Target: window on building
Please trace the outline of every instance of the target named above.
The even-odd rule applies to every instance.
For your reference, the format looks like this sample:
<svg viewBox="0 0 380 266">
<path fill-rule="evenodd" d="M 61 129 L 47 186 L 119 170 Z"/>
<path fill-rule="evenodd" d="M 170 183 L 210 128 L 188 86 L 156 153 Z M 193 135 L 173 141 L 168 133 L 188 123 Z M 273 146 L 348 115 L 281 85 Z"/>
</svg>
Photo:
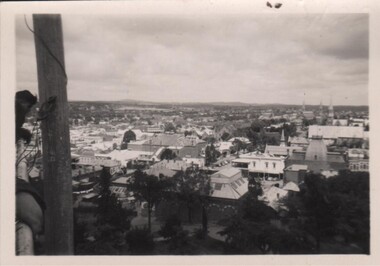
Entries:
<svg viewBox="0 0 380 266">
<path fill-rule="evenodd" d="M 314 159 L 317 160 L 317 155 L 314 155 Z"/>
<path fill-rule="evenodd" d="M 256 167 L 256 162 L 254 160 L 253 165 L 253 167 Z"/>
<path fill-rule="evenodd" d="M 231 185 L 234 189 L 237 189 L 239 187 L 234 183 L 236 182 L 232 182 Z"/>
<path fill-rule="evenodd" d="M 265 163 L 266 168 L 268 168 L 268 162 Z"/>
<path fill-rule="evenodd" d="M 276 168 L 276 163 L 273 163 L 273 168 Z"/>
</svg>

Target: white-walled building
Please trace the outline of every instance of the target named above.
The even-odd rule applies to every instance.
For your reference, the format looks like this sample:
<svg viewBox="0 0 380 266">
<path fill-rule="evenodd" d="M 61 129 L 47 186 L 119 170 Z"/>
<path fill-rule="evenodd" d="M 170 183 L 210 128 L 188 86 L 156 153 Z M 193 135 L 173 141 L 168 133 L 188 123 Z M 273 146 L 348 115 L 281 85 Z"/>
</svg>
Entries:
<svg viewBox="0 0 380 266">
<path fill-rule="evenodd" d="M 251 176 L 264 178 L 267 179 L 268 177 L 277 178 L 282 178 L 283 174 L 283 171 L 285 167 L 285 161 L 284 157 L 277 157 L 273 155 L 265 153 L 253 152 L 252 153 L 242 154 L 236 159 L 232 160 L 232 166 L 243 170 L 244 171 L 248 172 Z"/>
</svg>

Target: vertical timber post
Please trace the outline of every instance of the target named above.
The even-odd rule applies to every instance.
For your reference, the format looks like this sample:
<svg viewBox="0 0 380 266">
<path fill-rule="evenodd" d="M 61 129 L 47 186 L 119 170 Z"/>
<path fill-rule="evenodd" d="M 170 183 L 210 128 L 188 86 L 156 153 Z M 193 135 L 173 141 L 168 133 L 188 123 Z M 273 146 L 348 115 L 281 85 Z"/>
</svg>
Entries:
<svg viewBox="0 0 380 266">
<path fill-rule="evenodd" d="M 46 103 L 50 97 L 56 97 L 53 107 L 49 112 L 47 118 L 42 121 L 41 125 L 43 153 L 43 161 L 44 195 L 47 208 L 45 214 L 45 249 L 47 255 L 73 255 L 73 220 L 72 187 L 71 162 L 68 114 L 69 113 L 66 88 L 67 80 L 66 74 L 64 68 L 64 56 L 63 37 L 61 16 L 56 14 L 34 14 L 33 17 L 37 63 L 39 98 L 41 104 Z"/>
</svg>

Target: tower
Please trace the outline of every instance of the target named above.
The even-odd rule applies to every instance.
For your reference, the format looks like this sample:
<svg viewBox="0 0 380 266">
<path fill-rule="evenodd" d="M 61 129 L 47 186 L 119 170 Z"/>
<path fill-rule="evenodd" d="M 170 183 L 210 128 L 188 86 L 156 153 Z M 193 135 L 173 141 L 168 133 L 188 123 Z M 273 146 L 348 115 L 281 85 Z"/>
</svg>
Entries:
<svg viewBox="0 0 380 266">
<path fill-rule="evenodd" d="M 334 114 L 334 112 L 332 102 L 332 97 L 330 94 L 330 104 L 328 110 L 328 124 L 331 125 L 333 124 Z"/>
<path fill-rule="evenodd" d="M 305 102 L 305 95 L 304 93 L 303 103 L 302 110 L 303 112 L 306 111 Z"/>
<path fill-rule="evenodd" d="M 282 147 L 285 147 L 286 145 L 284 133 L 284 129 L 283 128 L 280 142 L 280 146 Z"/>
</svg>

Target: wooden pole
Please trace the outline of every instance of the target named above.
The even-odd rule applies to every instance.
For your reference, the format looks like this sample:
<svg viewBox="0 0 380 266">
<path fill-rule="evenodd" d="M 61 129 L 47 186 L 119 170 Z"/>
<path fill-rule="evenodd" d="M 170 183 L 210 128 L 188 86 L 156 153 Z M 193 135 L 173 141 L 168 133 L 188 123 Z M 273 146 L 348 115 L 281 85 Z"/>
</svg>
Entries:
<svg viewBox="0 0 380 266">
<path fill-rule="evenodd" d="M 46 255 L 69 255 L 73 254 L 73 216 L 71 163 L 69 129 L 68 115 L 69 115 L 66 86 L 67 82 L 66 74 L 64 68 L 64 54 L 61 15 L 33 15 L 38 76 L 39 100 L 41 104 L 46 103 L 50 97 L 56 97 L 56 100 L 48 114 L 47 118 L 43 120 L 41 124 L 43 153 L 43 161 L 44 195 L 47 207 L 45 214 L 45 233 Z"/>
</svg>

